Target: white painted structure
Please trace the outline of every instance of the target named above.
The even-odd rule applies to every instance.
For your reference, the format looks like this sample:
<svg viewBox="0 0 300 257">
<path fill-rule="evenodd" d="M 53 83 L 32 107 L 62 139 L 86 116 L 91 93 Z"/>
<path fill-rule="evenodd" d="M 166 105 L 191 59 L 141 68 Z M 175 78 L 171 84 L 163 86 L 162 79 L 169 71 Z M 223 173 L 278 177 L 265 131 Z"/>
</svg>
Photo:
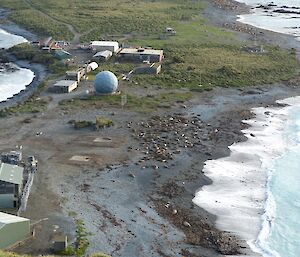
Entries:
<svg viewBox="0 0 300 257">
<path fill-rule="evenodd" d="M 119 43 L 116 41 L 92 41 L 90 45 L 91 48 L 99 52 L 99 51 L 103 51 L 108 50 L 114 53 L 116 53 L 119 49 Z"/>
<path fill-rule="evenodd" d="M 90 63 L 89 63 L 87 67 L 88 67 L 88 69 L 92 70 L 96 70 L 99 66 L 96 62 L 92 62 Z"/>
<path fill-rule="evenodd" d="M 92 60 L 99 61 L 105 61 L 109 59 L 113 54 L 111 51 L 107 50 L 99 52 L 97 52 L 92 58 Z"/>
<path fill-rule="evenodd" d="M 78 82 L 73 80 L 63 80 L 56 82 L 52 88 L 52 91 L 56 93 L 69 93 L 76 89 L 78 85 Z"/>
</svg>

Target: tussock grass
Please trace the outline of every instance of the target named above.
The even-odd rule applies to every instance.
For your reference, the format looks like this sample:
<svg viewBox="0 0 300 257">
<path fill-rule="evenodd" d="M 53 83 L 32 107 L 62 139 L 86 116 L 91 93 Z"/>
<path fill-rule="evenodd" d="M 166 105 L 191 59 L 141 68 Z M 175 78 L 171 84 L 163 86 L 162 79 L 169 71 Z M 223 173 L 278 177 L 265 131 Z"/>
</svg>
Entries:
<svg viewBox="0 0 300 257">
<path fill-rule="evenodd" d="M 186 92 L 184 93 L 173 92 L 169 93 L 165 93 L 154 95 L 143 96 L 143 97 L 131 94 L 132 95 L 127 95 L 127 102 L 124 108 L 138 112 L 145 113 L 155 111 L 161 108 L 169 108 L 176 102 L 181 103 L 186 101 L 192 98 L 192 93 Z M 61 109 L 73 111 L 75 107 L 75 109 L 89 108 L 94 108 L 96 109 L 104 107 L 121 107 L 121 95 L 109 95 L 107 96 L 93 95 L 88 97 L 82 98 L 78 98 L 70 100 L 64 100 L 59 103 Z"/>
<path fill-rule="evenodd" d="M 33 257 L 29 255 L 20 255 L 15 253 L 9 252 L 4 251 L 0 250 L 0 257 Z M 49 255 L 47 256 L 43 256 L 46 257 L 56 257 L 53 255 Z"/>
</svg>

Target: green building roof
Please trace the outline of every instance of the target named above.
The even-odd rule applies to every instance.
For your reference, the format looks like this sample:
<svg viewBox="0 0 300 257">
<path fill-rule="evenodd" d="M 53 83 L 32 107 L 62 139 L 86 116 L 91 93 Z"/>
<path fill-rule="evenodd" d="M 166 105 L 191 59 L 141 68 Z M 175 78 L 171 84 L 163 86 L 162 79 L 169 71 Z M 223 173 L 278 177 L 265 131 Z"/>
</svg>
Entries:
<svg viewBox="0 0 300 257">
<path fill-rule="evenodd" d="M 3 163 L 1 163 L 0 170 L 0 181 L 8 182 L 9 183 L 21 185 L 23 182 L 23 172 L 24 168 L 14 165 Z"/>
<path fill-rule="evenodd" d="M 59 59 L 61 60 L 69 58 L 72 56 L 69 52 L 62 50 L 57 50 L 54 52 L 54 56 Z"/>
</svg>

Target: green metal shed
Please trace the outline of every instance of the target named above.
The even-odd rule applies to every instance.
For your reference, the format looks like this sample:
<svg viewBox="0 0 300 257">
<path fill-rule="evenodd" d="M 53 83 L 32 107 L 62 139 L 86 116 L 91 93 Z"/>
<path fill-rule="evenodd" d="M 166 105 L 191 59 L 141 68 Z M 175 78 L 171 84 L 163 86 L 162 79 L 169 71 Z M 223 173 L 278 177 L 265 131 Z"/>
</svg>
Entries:
<svg viewBox="0 0 300 257">
<path fill-rule="evenodd" d="M 0 212 L 0 249 L 5 249 L 12 245 L 16 243 L 24 240 L 30 236 L 30 220 L 28 219 Z"/>
<path fill-rule="evenodd" d="M 68 52 L 63 50 L 57 50 L 54 52 L 54 56 L 59 59 L 61 60 L 71 58 L 72 56 L 73 55 Z"/>
<path fill-rule="evenodd" d="M 24 169 L 25 168 L 14 165 L 3 163 L 1 163 L 0 168 L 0 208 L 5 209 L 16 208 L 18 205 L 20 195 L 21 197 L 23 182 L 23 173 Z"/>
</svg>

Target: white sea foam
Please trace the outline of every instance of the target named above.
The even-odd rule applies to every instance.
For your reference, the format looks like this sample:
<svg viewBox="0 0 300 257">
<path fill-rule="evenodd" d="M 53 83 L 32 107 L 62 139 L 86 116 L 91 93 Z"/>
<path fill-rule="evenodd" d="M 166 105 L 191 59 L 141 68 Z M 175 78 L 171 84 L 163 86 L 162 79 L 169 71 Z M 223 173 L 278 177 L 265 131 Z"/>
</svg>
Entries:
<svg viewBox="0 0 300 257">
<path fill-rule="evenodd" d="M 234 144 L 229 147 L 231 151 L 230 156 L 216 160 L 210 160 L 206 162 L 203 171 L 213 181 L 212 185 L 204 186 L 201 190 L 197 192 L 193 201 L 196 204 L 217 216 L 216 224 L 219 229 L 231 232 L 246 240 L 252 250 L 265 256 L 280 256 L 273 250 L 268 248 L 266 243 L 273 225 L 274 218 L 276 214 L 276 204 L 270 190 L 269 185 L 272 176 L 274 161 L 281 156 L 287 150 L 289 146 L 283 136 L 283 130 L 286 124 L 289 111 L 291 106 L 286 107 L 270 108 L 254 108 L 253 111 L 257 116 L 253 119 L 244 121 L 252 127 L 242 131 L 248 139 L 246 142 Z M 300 103 L 300 97 L 287 99 L 280 102 L 294 105 Z"/>
<path fill-rule="evenodd" d="M 0 74 L 0 102 L 5 100 L 24 89 L 31 83 L 34 77 L 34 73 L 29 69 L 21 68 L 15 65 L 11 64 L 15 71 L 7 70 L 1 67 Z M 0 48 L 9 48 L 13 46 L 21 43 L 28 42 L 25 38 L 15 35 L 9 33 L 1 29 L 0 30 Z"/>
<path fill-rule="evenodd" d="M 18 44 L 24 43 L 28 42 L 28 40 L 21 36 L 11 34 L 0 28 L 0 48 L 6 48 L 6 49 Z"/>
<path fill-rule="evenodd" d="M 275 0 L 271 1 L 267 0 L 237 0 L 240 2 L 245 3 L 251 6 L 255 7 L 261 4 L 266 5 L 272 3 L 278 6 L 271 6 L 267 9 L 258 8 L 252 9 L 250 14 L 240 15 L 238 17 L 238 21 L 247 24 L 260 28 L 277 32 L 281 33 L 288 34 L 295 36 L 299 41 L 300 37 L 300 28 L 299 24 L 300 14 L 297 12 L 300 12 L 300 9 L 294 9 L 300 7 L 300 1 L 296 0 Z M 276 9 L 282 9 L 295 13 L 284 13 L 272 12 Z"/>
<path fill-rule="evenodd" d="M 0 102 L 3 101 L 24 89 L 31 83 L 34 77 L 34 73 L 30 70 L 29 69 L 19 68 L 18 66 L 11 64 L 16 70 L 12 72 L 8 71 L 4 72 L 0 72 Z"/>
</svg>

